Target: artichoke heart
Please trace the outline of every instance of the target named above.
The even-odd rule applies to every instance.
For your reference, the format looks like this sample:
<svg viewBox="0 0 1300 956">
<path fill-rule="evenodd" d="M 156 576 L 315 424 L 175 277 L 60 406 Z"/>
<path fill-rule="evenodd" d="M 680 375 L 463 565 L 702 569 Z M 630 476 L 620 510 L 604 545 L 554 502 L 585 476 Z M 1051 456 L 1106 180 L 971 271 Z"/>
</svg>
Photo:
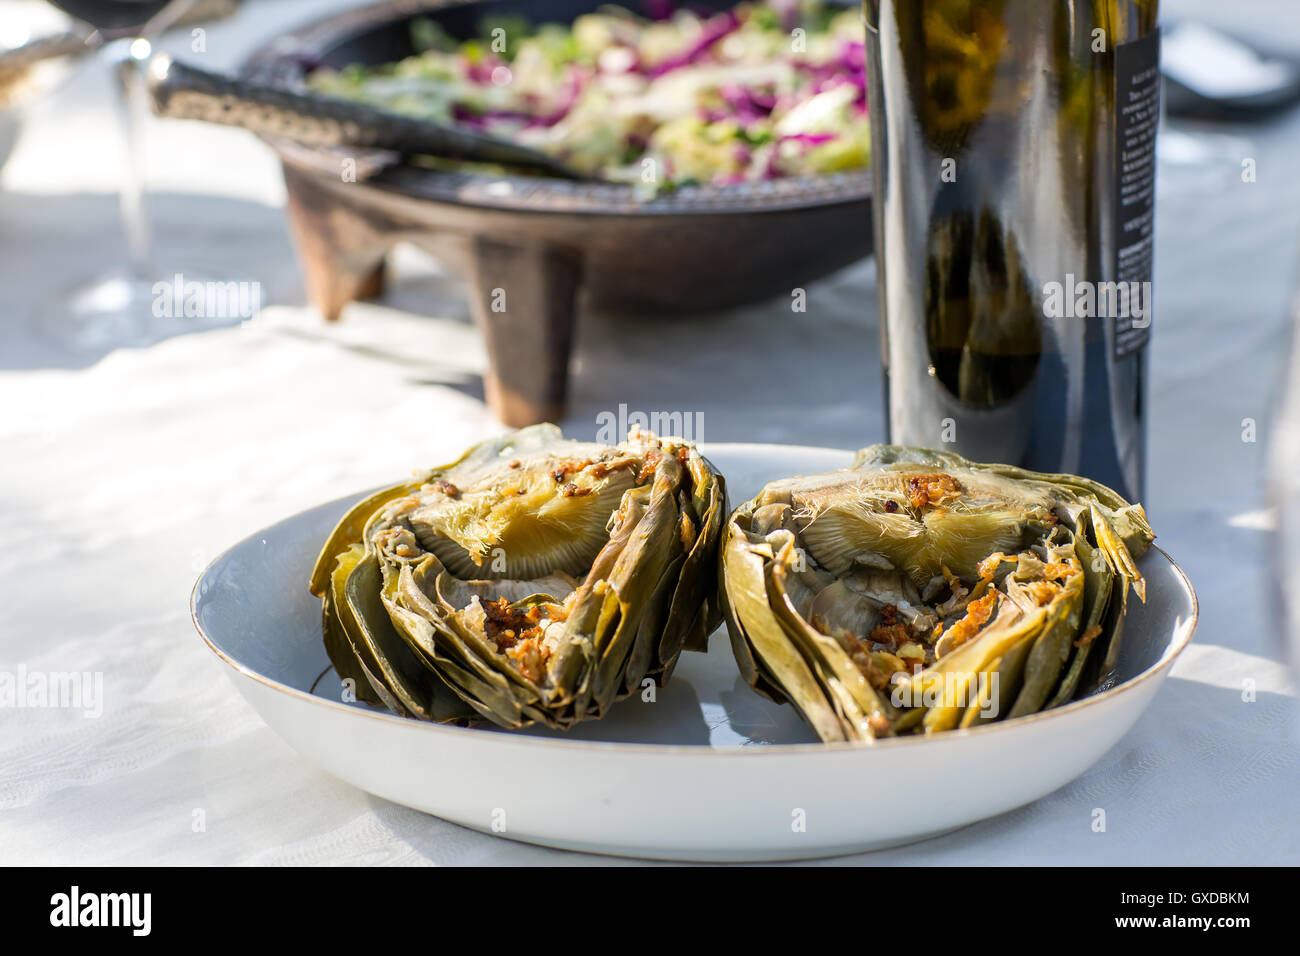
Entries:
<svg viewBox="0 0 1300 956">
<path fill-rule="evenodd" d="M 690 443 L 637 430 L 616 447 L 566 440 L 554 425 L 538 425 L 477 445 L 456 462 L 369 497 L 342 518 L 318 559 L 311 590 L 323 599 L 325 646 L 340 677 L 353 680 L 359 698 L 410 717 L 465 724 L 486 720 L 511 729 L 538 723 L 559 729 L 602 716 L 614 701 L 667 679 L 682 649 L 702 650 L 722 616 L 716 584 L 717 550 L 727 506 L 723 479 Z"/>
<path fill-rule="evenodd" d="M 939 731 L 1021 716 L 1068 702 L 1104 682 L 1116 662 L 1129 586 L 1145 601 L 1145 583 L 1135 564 L 1155 539 L 1142 508 L 1091 480 L 968 461 L 953 453 L 877 444 L 861 451 L 847 470 L 773 481 L 731 514 L 721 538 L 722 602 L 735 657 L 745 678 L 760 694 L 794 706 L 824 741 L 864 741 L 886 736 Z"/>
<path fill-rule="evenodd" d="M 532 578 L 556 571 L 576 575 L 585 572 L 607 539 L 606 527 L 626 491 L 634 487 L 643 460 L 632 455 L 606 456 L 598 445 L 575 446 L 569 457 L 555 454 L 538 455 L 524 466 L 521 462 L 501 465 L 474 479 L 472 486 L 463 488 L 444 480 L 405 515 L 420 545 L 435 554 L 450 571 L 463 576 Z"/>
</svg>

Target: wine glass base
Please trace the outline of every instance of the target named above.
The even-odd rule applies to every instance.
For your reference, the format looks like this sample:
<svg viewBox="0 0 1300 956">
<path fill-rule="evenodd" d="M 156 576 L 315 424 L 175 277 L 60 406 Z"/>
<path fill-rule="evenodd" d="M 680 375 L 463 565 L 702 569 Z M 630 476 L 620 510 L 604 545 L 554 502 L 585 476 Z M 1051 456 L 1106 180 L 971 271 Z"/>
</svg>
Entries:
<svg viewBox="0 0 1300 956">
<path fill-rule="evenodd" d="M 38 308 L 35 320 L 38 333 L 56 344 L 79 351 L 107 352 L 119 348 L 142 348 L 174 336 L 241 324 L 254 316 L 261 306 L 259 283 L 219 281 L 187 269 L 160 280 L 142 278 L 124 274 L 105 276 L 65 291 Z"/>
</svg>

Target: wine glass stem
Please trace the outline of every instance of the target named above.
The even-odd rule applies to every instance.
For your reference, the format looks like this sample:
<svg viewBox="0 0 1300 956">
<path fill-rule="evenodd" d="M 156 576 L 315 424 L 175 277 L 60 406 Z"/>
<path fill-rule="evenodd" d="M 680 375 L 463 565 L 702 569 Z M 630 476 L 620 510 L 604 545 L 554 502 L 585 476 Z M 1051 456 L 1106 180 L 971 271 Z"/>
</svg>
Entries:
<svg viewBox="0 0 1300 956">
<path fill-rule="evenodd" d="M 151 253 L 150 227 L 145 210 L 145 137 L 150 109 L 144 79 L 143 61 L 129 51 L 117 68 L 121 94 L 118 100 L 126 146 L 126 163 L 119 194 L 121 212 L 131 273 L 138 279 L 150 279 Z M 148 40 L 135 40 L 129 49 L 138 50 L 140 45 L 147 45 Z"/>
</svg>

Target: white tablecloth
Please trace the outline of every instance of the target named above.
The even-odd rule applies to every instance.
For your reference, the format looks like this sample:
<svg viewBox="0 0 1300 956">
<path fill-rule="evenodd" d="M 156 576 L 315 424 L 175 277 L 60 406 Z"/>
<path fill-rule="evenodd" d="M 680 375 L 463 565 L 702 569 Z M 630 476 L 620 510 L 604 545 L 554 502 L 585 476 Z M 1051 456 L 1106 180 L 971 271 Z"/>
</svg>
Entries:
<svg viewBox="0 0 1300 956">
<path fill-rule="evenodd" d="M 457 281 L 412 258 L 383 302 L 350 306 L 341 325 L 327 327 L 303 305 L 281 207 L 283 189 L 271 154 L 242 132 L 163 122 L 151 130 L 151 176 L 160 260 L 216 263 L 238 278 L 260 280 L 273 305 L 255 323 L 87 358 L 42 341 L 28 318 L 37 303 L 121 252 L 113 190 L 121 164 L 103 63 L 81 62 L 53 95 L 29 110 L 22 140 L 0 177 L 0 586 L 0 671 L 102 671 L 104 711 L 97 719 L 60 709 L 0 709 L 0 863 L 584 863 L 600 859 L 492 839 L 367 795 L 316 770 L 264 727 L 192 632 L 186 598 L 200 567 L 236 539 L 299 509 L 447 458 L 498 428 L 481 403 L 482 353 Z M 1300 113 L 1232 130 L 1218 165 L 1161 168 L 1151 406 L 1149 511 L 1162 545 L 1182 563 L 1201 594 L 1198 637 L 1137 727 L 1089 773 L 1040 802 L 935 841 L 856 858 L 854 863 L 1299 863 L 1297 710 L 1265 575 L 1270 520 L 1263 494 L 1263 466 L 1286 344 L 1287 301 L 1296 261 L 1300 180 L 1294 174 Z M 874 273 L 868 262 L 809 289 L 807 313 L 790 313 L 787 302 L 680 320 L 598 315 L 582 319 L 567 431 L 594 437 L 598 412 L 617 407 L 702 411 L 705 441 L 778 441 L 854 448 L 882 438 Z M 208 27 L 206 66 L 233 65 L 260 39 L 331 4 L 254 0 L 234 21 Z M 1300 47 L 1289 0 L 1244 6 L 1247 24 Z M 0 23 L 37 15 L 35 6 L 0 2 Z M 1214 3 L 1182 1 L 1165 7 L 1219 16 Z M 1256 159 L 1257 182 L 1241 182 L 1240 159 Z M 1107 832 L 1091 831 L 1093 807 L 1107 810 Z M 1243 419 L 1256 421 L 1259 441 L 1243 441 Z M 194 809 L 204 810 L 206 830 L 193 832 Z"/>
</svg>

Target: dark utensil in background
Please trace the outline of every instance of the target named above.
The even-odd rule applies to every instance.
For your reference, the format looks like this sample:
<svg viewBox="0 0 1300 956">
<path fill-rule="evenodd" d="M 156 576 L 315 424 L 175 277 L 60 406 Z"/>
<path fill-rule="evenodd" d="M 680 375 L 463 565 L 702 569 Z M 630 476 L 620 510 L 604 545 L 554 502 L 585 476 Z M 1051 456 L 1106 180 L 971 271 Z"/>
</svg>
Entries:
<svg viewBox="0 0 1300 956">
<path fill-rule="evenodd" d="M 308 146 L 372 148 L 392 150 L 408 155 L 427 154 L 451 159 L 528 167 L 549 175 L 578 180 L 586 177 L 540 151 L 472 131 L 379 110 L 367 105 L 220 75 L 174 61 L 168 54 L 156 54 L 148 66 L 147 85 L 155 114 L 171 118 L 190 119 L 241 127 L 263 135 L 286 138 Z"/>
<path fill-rule="evenodd" d="M 1169 116 L 1223 121 L 1252 120 L 1300 104 L 1300 51 L 1284 54 L 1262 50 L 1254 44 L 1193 21 L 1183 21 L 1163 26 L 1162 70 L 1165 81 L 1165 109 Z"/>
</svg>

